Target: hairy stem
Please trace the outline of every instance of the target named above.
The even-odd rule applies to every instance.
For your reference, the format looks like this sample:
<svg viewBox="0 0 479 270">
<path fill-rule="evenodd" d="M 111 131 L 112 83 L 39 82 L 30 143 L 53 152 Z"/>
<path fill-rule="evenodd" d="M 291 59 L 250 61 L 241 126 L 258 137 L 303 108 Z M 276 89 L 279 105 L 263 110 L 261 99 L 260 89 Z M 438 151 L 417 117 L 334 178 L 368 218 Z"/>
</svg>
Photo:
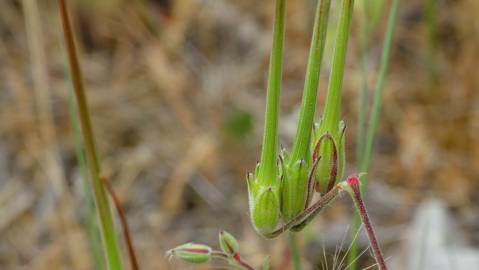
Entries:
<svg viewBox="0 0 479 270">
<path fill-rule="evenodd" d="M 371 223 L 364 203 L 362 199 L 361 193 L 361 189 L 359 185 L 360 181 L 358 177 L 354 176 L 350 176 L 346 182 L 349 187 L 346 189 L 352 198 L 363 223 L 370 242 L 371 248 L 373 252 L 375 258 L 378 265 L 379 270 L 387 270 L 387 269 L 382 251 L 376 237 L 374 229 Z"/>
</svg>

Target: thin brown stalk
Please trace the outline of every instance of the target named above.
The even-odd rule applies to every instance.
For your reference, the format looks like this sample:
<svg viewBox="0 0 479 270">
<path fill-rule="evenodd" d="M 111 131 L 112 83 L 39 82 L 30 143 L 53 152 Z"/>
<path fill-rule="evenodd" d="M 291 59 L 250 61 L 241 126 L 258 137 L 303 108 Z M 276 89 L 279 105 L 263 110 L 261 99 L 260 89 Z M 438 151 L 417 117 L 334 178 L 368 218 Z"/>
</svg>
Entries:
<svg viewBox="0 0 479 270">
<path fill-rule="evenodd" d="M 65 0 L 58 0 L 60 13 L 63 29 L 64 37 L 67 49 L 69 64 L 73 86 L 83 138 L 85 145 L 86 154 L 89 171 L 93 184 L 93 189 L 100 222 L 101 232 L 108 269 L 112 270 L 123 269 L 114 227 L 107 196 L 100 178 L 100 166 L 96 150 L 93 133 L 83 82 L 82 75 L 75 45 L 72 29 L 65 2 Z"/>
</svg>

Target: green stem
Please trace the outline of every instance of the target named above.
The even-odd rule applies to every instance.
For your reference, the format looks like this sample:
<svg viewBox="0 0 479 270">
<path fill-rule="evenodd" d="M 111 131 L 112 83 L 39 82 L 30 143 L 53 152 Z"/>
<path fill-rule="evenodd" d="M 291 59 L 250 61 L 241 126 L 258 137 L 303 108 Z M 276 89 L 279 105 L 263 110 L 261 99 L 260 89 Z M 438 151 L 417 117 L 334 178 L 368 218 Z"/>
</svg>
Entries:
<svg viewBox="0 0 479 270">
<path fill-rule="evenodd" d="M 369 44 L 369 18 L 368 13 L 369 5 L 369 1 L 363 1 L 363 21 L 362 26 L 360 34 L 360 61 L 361 79 L 359 101 L 358 126 L 357 136 L 356 143 L 356 159 L 358 165 L 363 154 L 364 143 L 365 139 L 366 125 L 367 103 L 367 52 Z"/>
<path fill-rule="evenodd" d="M 277 176 L 277 166 L 276 162 L 278 142 L 278 127 L 279 105 L 280 90 L 281 86 L 282 64 L 284 34 L 285 0 L 277 0 L 276 4 L 275 19 L 273 33 L 273 44 L 270 59 L 267 92 L 267 98 L 265 118 L 265 125 L 262 150 L 260 165 L 259 178 L 267 185 L 273 183 Z"/>
<path fill-rule="evenodd" d="M 366 143 L 360 169 L 361 172 L 367 172 L 370 164 L 373 145 L 375 137 L 379 115 L 381 108 L 382 98 L 384 90 L 385 80 L 390 58 L 390 51 L 392 46 L 392 42 L 395 30 L 398 12 L 399 0 L 393 0 L 390 10 L 387 24 L 387 28 L 384 42 L 379 71 L 378 79 L 375 90 L 375 94 L 371 114 L 369 120 L 369 125 L 366 138 Z M 367 182 L 362 182 L 364 187 Z"/>
<path fill-rule="evenodd" d="M 343 80 L 345 61 L 351 22 L 354 4 L 354 0 L 343 0 L 339 22 L 338 33 L 336 39 L 336 44 L 333 57 L 332 70 L 330 76 L 326 101 L 324 117 L 324 127 L 321 133 L 330 132 L 334 137 L 338 132 L 340 116 L 342 84 Z"/>
<path fill-rule="evenodd" d="M 301 159 L 307 161 L 309 154 L 311 136 L 316 104 L 318 86 L 322 60 L 326 41 L 326 35 L 328 24 L 330 5 L 330 0 L 320 0 L 317 5 L 312 37 L 304 87 L 304 94 L 302 99 L 301 108 L 295 141 L 293 147 L 292 157 L 291 161 L 294 162 Z"/>
<path fill-rule="evenodd" d="M 372 111 L 370 116 L 366 139 L 366 144 L 363 148 L 361 159 L 358 161 L 359 165 L 359 172 L 368 172 L 371 159 L 373 145 L 382 101 L 385 79 L 390 57 L 390 52 L 397 19 L 399 0 L 393 0 L 389 13 L 385 38 L 381 59 L 378 80 L 376 86 Z M 357 269 L 356 259 L 358 255 L 358 247 L 357 242 L 355 239 L 351 245 L 351 249 L 348 255 L 348 261 L 350 264 L 352 270 Z M 361 223 L 360 215 L 356 212 L 353 218 L 353 231 L 357 231 Z M 364 173 L 360 177 L 360 181 L 362 184 L 362 190 L 366 190 L 367 180 Z"/>
<path fill-rule="evenodd" d="M 95 206 L 92 192 L 87 173 L 86 163 L 82 145 L 81 132 L 77 117 L 77 111 L 73 102 L 73 92 L 70 88 L 68 100 L 69 113 L 74 132 L 75 148 L 75 153 L 77 161 L 79 165 L 79 169 L 82 180 L 85 199 L 85 203 L 87 210 L 87 223 L 86 225 L 94 263 L 96 269 L 104 269 L 101 255 L 102 253 L 100 241 L 100 237 L 95 216 Z"/>
<path fill-rule="evenodd" d="M 85 147 L 88 167 L 93 184 L 93 188 L 100 224 L 103 243 L 108 269 L 112 270 L 123 269 L 121 258 L 115 232 L 114 226 L 107 196 L 100 178 L 100 166 L 97 155 L 94 141 L 93 130 L 91 124 L 87 101 L 84 90 L 81 71 L 76 52 L 73 35 L 66 7 L 65 0 L 58 0 L 60 12 L 68 55 L 70 69 L 74 92 L 76 99 L 78 111 Z"/>
<path fill-rule="evenodd" d="M 298 247 L 296 242 L 296 238 L 293 232 L 288 232 L 287 236 L 288 238 L 288 244 L 290 249 L 293 265 L 293 269 L 296 270 L 300 270 L 302 269 L 301 264 L 301 259 L 299 253 Z"/>
</svg>

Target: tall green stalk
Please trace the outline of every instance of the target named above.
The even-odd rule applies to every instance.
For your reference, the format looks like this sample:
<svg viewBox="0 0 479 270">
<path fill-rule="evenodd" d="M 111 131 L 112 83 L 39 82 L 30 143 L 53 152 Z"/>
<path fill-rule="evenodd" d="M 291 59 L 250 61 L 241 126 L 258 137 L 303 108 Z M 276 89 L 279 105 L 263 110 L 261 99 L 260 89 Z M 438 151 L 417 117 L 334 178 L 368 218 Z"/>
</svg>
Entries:
<svg viewBox="0 0 479 270">
<path fill-rule="evenodd" d="M 284 152 L 282 154 L 283 163 L 281 168 L 282 188 L 281 200 L 282 198 L 281 210 L 283 219 L 287 222 L 294 218 L 302 211 L 308 203 L 309 197 L 308 187 L 309 183 L 308 174 L 312 166 L 310 151 L 311 143 L 312 130 L 316 106 L 317 95 L 321 65 L 325 44 L 328 21 L 330 6 L 330 0 L 318 1 L 314 21 L 313 32 L 311 40 L 310 50 L 305 79 L 304 88 L 297 131 L 291 156 Z"/>
<path fill-rule="evenodd" d="M 393 0 L 389 13 L 380 65 L 379 70 L 378 80 L 376 84 L 374 99 L 371 112 L 368 123 L 369 123 L 366 135 L 366 141 L 357 143 L 365 143 L 360 160 L 358 161 L 359 171 L 362 172 L 367 172 L 370 165 L 372 152 L 377 126 L 379 115 L 381 108 L 382 98 L 384 90 L 385 79 L 389 63 L 391 47 L 396 25 L 398 12 L 399 0 Z M 357 269 L 356 259 L 358 255 L 358 250 L 357 241 L 353 241 L 350 252 L 348 256 L 348 261 L 351 265 L 351 269 Z M 358 230 L 361 222 L 359 215 L 356 211 L 353 221 L 353 227 L 352 231 L 353 233 Z M 367 180 L 365 177 L 366 174 L 362 174 L 361 177 L 362 189 L 365 190 L 367 185 Z"/>
<path fill-rule="evenodd" d="M 283 54 L 285 21 L 284 19 L 286 7 L 285 0 L 278 0 L 276 7 L 276 14 L 273 32 L 273 44 L 270 59 L 267 90 L 267 96 L 264 133 L 259 173 L 258 178 L 263 180 L 265 184 L 271 184 L 277 177 L 277 167 L 276 162 L 278 150 L 278 129 L 279 107 L 279 100 L 280 96 Z"/>
<path fill-rule="evenodd" d="M 322 157 L 317 166 L 316 175 L 319 185 L 317 185 L 318 191 L 324 194 L 331 189 L 334 184 L 342 178 L 345 155 L 345 148 L 344 123 L 340 120 L 342 87 L 348 43 L 354 5 L 354 0 L 343 0 L 341 6 L 338 28 L 336 35 L 335 46 L 332 61 L 332 69 L 330 74 L 324 111 L 319 128 L 315 128 L 315 137 L 314 139 L 315 149 L 320 152 L 313 155 Z M 322 143 L 323 136 L 330 136 L 330 138 Z"/>
<path fill-rule="evenodd" d="M 368 0 L 363 0 L 363 15 L 362 13 L 363 20 L 360 31 L 360 68 L 361 76 L 359 102 L 358 124 L 358 128 L 356 136 L 356 161 L 358 165 L 362 157 L 366 132 L 367 103 L 367 77 L 368 73 L 367 68 L 367 49 L 369 46 L 369 33 L 370 23 L 369 14 L 368 10 L 370 6 Z"/>
<path fill-rule="evenodd" d="M 90 176 L 93 183 L 93 188 L 100 224 L 104 250 L 108 269 L 112 270 L 123 269 L 122 263 L 111 213 L 107 196 L 100 178 L 100 166 L 96 151 L 93 132 L 85 93 L 83 85 L 82 76 L 74 42 L 74 39 L 66 6 L 65 0 L 58 0 L 59 8 L 62 21 L 63 29 L 67 50 L 70 69 L 74 92 L 77 104 L 78 114 L 82 130 Z"/>
<path fill-rule="evenodd" d="M 387 26 L 381 59 L 379 70 L 378 79 L 376 86 L 372 109 L 368 123 L 369 123 L 366 138 L 366 143 L 360 168 L 360 172 L 367 172 L 369 168 L 374 141 L 377 128 L 377 125 L 381 108 L 383 94 L 384 90 L 385 80 L 389 64 L 391 47 L 392 47 L 392 42 L 396 26 L 398 12 L 399 0 L 392 0 L 392 4 L 389 12 Z M 362 181 L 363 185 L 366 182 Z"/>
<path fill-rule="evenodd" d="M 326 40 L 326 36 L 328 24 L 330 5 L 330 0 L 318 0 L 315 17 L 308 61 L 306 73 L 302 100 L 297 130 L 291 158 L 292 161 L 303 160 L 308 160 L 310 154 L 312 126 L 313 125 L 316 103 L 321 66 Z"/>
<path fill-rule="evenodd" d="M 274 26 L 273 33 L 273 41 L 269 69 L 267 91 L 264 134 L 262 148 L 261 159 L 254 173 L 249 175 L 247 179 L 250 211 L 252 222 L 256 231 L 263 235 L 266 235 L 277 227 L 281 214 L 280 211 L 280 197 L 281 183 L 278 174 L 277 156 L 278 152 L 278 131 L 279 103 L 281 82 L 282 68 L 285 18 L 286 4 L 286 0 L 277 0 L 276 5 Z"/>
<path fill-rule="evenodd" d="M 344 68 L 351 22 L 354 4 L 354 0 L 343 0 L 339 22 L 338 31 L 336 39 L 336 44 L 333 57 L 332 69 L 329 80 L 327 96 L 325 105 L 323 122 L 321 133 L 329 132 L 334 136 L 338 133 L 340 117 L 342 85 L 344 73 Z"/>
</svg>

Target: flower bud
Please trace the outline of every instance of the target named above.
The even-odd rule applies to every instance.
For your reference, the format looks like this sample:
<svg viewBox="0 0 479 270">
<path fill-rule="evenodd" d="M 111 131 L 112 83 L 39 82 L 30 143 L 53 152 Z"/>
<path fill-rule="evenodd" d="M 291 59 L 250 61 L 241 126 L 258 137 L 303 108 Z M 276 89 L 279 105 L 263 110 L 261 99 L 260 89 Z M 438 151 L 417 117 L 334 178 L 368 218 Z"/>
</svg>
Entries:
<svg viewBox="0 0 479 270">
<path fill-rule="evenodd" d="M 266 187 L 255 187 L 254 184 L 249 184 L 249 199 L 250 211 L 252 223 L 256 231 L 262 235 L 266 235 L 272 232 L 277 226 L 279 222 L 280 214 L 280 205 L 279 201 L 278 190 L 272 186 Z"/>
<path fill-rule="evenodd" d="M 252 223 L 256 231 L 264 236 L 274 231 L 279 222 L 280 216 L 280 204 L 279 197 L 280 183 L 279 179 L 274 179 L 274 181 L 268 181 L 268 179 L 258 177 L 259 169 L 257 169 L 255 174 L 250 173 L 247 177 L 250 216 Z"/>
<path fill-rule="evenodd" d="M 212 249 L 208 246 L 200 244 L 186 243 L 168 251 L 166 256 L 173 256 L 186 262 L 193 263 L 204 263 L 210 260 L 212 256 Z"/>
<path fill-rule="evenodd" d="M 308 179 L 308 166 L 304 160 L 299 160 L 291 164 L 286 158 L 285 163 L 282 169 L 282 177 L 281 200 L 281 212 L 283 220 L 286 223 L 295 217 L 304 210 L 306 202 Z"/>
<path fill-rule="evenodd" d="M 315 189 L 323 194 L 326 193 L 342 178 L 345 159 L 345 126 L 343 121 L 340 121 L 337 134 L 332 134 L 322 131 L 321 125 L 315 125 L 313 151 L 313 161 L 320 157 L 321 159 L 316 170 L 316 175 L 318 183 Z"/>
<path fill-rule="evenodd" d="M 229 233 L 225 231 L 221 231 L 219 234 L 219 240 L 220 246 L 223 252 L 225 252 L 229 256 L 233 256 L 233 254 L 237 253 L 239 249 L 239 246 L 237 241 L 234 236 Z"/>
</svg>

